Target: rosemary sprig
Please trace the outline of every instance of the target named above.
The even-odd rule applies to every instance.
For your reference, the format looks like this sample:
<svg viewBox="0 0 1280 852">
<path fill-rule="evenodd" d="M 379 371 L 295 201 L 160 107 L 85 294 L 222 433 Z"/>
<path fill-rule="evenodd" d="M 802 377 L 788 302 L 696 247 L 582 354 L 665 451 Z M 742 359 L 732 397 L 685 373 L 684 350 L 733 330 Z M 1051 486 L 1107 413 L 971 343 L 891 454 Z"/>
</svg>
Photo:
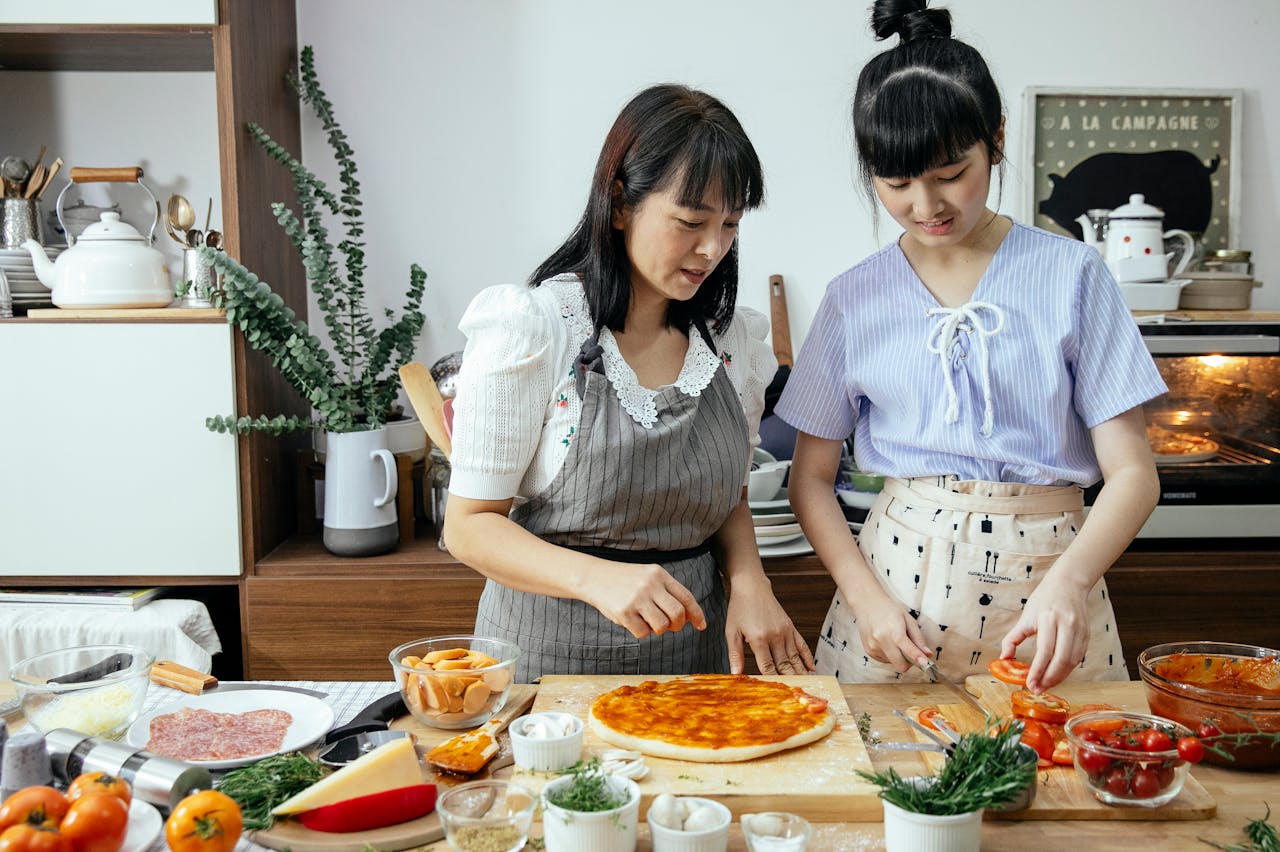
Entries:
<svg viewBox="0 0 1280 852">
<path fill-rule="evenodd" d="M 214 786 L 236 801 L 241 808 L 245 829 L 254 830 L 268 829 L 273 825 L 272 809 L 302 790 L 310 786 L 329 773 L 322 764 L 300 753 L 291 753 L 269 757 L 255 763 L 227 772 Z"/>
<path fill-rule="evenodd" d="M 1227 852 L 1280 852 L 1280 835 L 1275 827 L 1268 822 L 1272 811 L 1268 803 L 1266 813 L 1263 818 L 1252 820 L 1247 824 L 1244 830 L 1250 842 L 1246 844 L 1224 844 L 1204 838 L 1198 838 L 1204 843 Z"/>
<path fill-rule="evenodd" d="M 586 762 L 580 761 L 562 771 L 562 775 L 572 776 L 573 781 L 553 791 L 548 796 L 548 802 L 568 811 L 585 812 L 597 812 L 615 809 L 627 803 L 628 797 L 625 792 L 615 790 L 607 782 L 608 776 L 601 772 L 599 758 L 594 758 Z"/>
<path fill-rule="evenodd" d="M 881 798 L 907 811 L 936 815 L 955 815 L 1001 805 L 1011 801 L 1030 784 L 1035 783 L 1035 762 L 1027 760 L 1020 746 L 1022 724 L 1012 724 L 986 732 L 963 734 L 940 773 L 921 785 L 901 777 L 892 767 L 883 773 L 872 773 L 859 770 L 858 775 L 881 788 Z"/>
</svg>

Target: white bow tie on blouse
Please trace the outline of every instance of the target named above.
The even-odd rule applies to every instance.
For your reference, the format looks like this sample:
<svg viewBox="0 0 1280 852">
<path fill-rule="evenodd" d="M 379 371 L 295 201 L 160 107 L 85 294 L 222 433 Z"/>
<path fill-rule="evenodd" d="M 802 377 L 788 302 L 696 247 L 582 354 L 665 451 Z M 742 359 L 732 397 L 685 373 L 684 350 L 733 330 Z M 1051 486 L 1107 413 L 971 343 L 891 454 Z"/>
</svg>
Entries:
<svg viewBox="0 0 1280 852">
<path fill-rule="evenodd" d="M 959 333 L 976 331 L 981 358 L 979 366 L 984 405 L 981 433 L 984 437 L 990 437 L 993 427 L 993 414 L 990 379 L 990 359 L 987 339 L 994 336 L 1002 329 L 1005 317 L 999 306 L 987 302 L 971 301 L 957 308 L 936 307 L 926 311 L 929 317 L 939 317 L 929 334 L 926 344 L 928 352 L 938 355 L 947 389 L 948 399 L 944 418 L 946 423 L 957 423 L 959 403 L 954 381 L 950 355 L 951 349 L 959 344 Z M 994 318 L 994 327 L 988 328 L 982 321 L 980 312 L 989 312 Z"/>
</svg>

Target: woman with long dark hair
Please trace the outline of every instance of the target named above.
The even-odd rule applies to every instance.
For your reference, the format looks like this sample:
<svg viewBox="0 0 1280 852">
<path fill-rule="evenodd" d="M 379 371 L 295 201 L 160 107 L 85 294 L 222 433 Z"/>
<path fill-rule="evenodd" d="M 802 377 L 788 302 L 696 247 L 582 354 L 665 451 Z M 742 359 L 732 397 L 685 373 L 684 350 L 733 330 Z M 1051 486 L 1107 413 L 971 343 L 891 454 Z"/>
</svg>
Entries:
<svg viewBox="0 0 1280 852">
<path fill-rule="evenodd" d="M 455 401 L 452 471 L 445 535 L 453 554 L 488 577 L 476 620 L 477 633 L 510 639 L 523 650 L 516 678 L 529 681 L 547 673 L 649 674 L 742 671 L 746 645 L 763 673 L 802 673 L 813 666 L 809 649 L 772 593 L 760 561 L 743 490 L 767 384 L 775 368 L 763 315 L 736 306 L 738 222 L 763 200 L 762 172 L 756 153 L 736 117 L 716 98 L 682 86 L 666 85 L 645 89 L 625 106 L 604 142 L 582 218 L 569 238 L 520 286 L 492 287 L 477 295 L 459 325 L 468 338 Z"/>
</svg>

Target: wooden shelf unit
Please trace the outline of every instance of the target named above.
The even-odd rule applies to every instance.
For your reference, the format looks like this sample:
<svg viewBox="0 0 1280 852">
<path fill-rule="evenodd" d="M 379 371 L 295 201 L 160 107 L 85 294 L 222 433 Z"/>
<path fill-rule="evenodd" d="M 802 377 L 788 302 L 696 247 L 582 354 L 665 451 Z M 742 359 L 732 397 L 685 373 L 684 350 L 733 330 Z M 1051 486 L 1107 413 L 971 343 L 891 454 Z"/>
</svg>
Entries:
<svg viewBox="0 0 1280 852">
<path fill-rule="evenodd" d="M 270 203 L 295 197 L 288 171 L 271 160 L 245 129 L 248 121 L 258 122 L 281 145 L 296 152 L 302 148 L 299 101 L 285 83 L 286 74 L 296 69 L 298 52 L 294 0 L 218 0 L 218 23 L 211 26 L 0 25 L 0 70 L 147 71 L 213 71 L 216 86 L 224 248 L 270 285 L 299 316 L 306 316 L 306 281 L 301 262 L 282 230 L 275 224 Z M 279 438 L 256 434 L 239 440 L 242 576 L 236 579 L 238 612 L 212 613 L 233 666 L 247 674 L 248 662 L 238 651 L 244 646 L 245 607 L 244 578 L 253 574 L 256 563 L 292 535 L 296 518 L 293 464 L 294 450 L 306 442 L 306 436 Z M 236 407 L 243 414 L 279 413 L 305 416 L 310 409 L 262 354 L 250 349 L 237 331 L 234 344 Z M 109 577 L 119 585 L 184 585 L 224 590 L 227 582 L 209 577 Z M 6 585 L 105 584 L 104 577 L 4 577 Z M 221 611 L 228 605 L 224 597 L 216 595 Z"/>
</svg>

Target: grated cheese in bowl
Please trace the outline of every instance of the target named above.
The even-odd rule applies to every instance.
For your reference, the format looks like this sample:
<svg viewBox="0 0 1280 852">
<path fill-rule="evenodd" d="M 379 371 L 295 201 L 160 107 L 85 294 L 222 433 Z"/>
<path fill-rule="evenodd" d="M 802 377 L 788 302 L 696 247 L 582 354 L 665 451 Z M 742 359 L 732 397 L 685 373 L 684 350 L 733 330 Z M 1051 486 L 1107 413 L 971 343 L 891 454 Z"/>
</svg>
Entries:
<svg viewBox="0 0 1280 852">
<path fill-rule="evenodd" d="M 123 732 L 138 714 L 147 679 L 143 677 L 141 690 L 133 683 L 119 683 L 104 687 L 57 696 L 29 717 L 30 722 L 45 733 L 60 728 L 68 728 L 88 735 L 109 737 Z"/>
</svg>

